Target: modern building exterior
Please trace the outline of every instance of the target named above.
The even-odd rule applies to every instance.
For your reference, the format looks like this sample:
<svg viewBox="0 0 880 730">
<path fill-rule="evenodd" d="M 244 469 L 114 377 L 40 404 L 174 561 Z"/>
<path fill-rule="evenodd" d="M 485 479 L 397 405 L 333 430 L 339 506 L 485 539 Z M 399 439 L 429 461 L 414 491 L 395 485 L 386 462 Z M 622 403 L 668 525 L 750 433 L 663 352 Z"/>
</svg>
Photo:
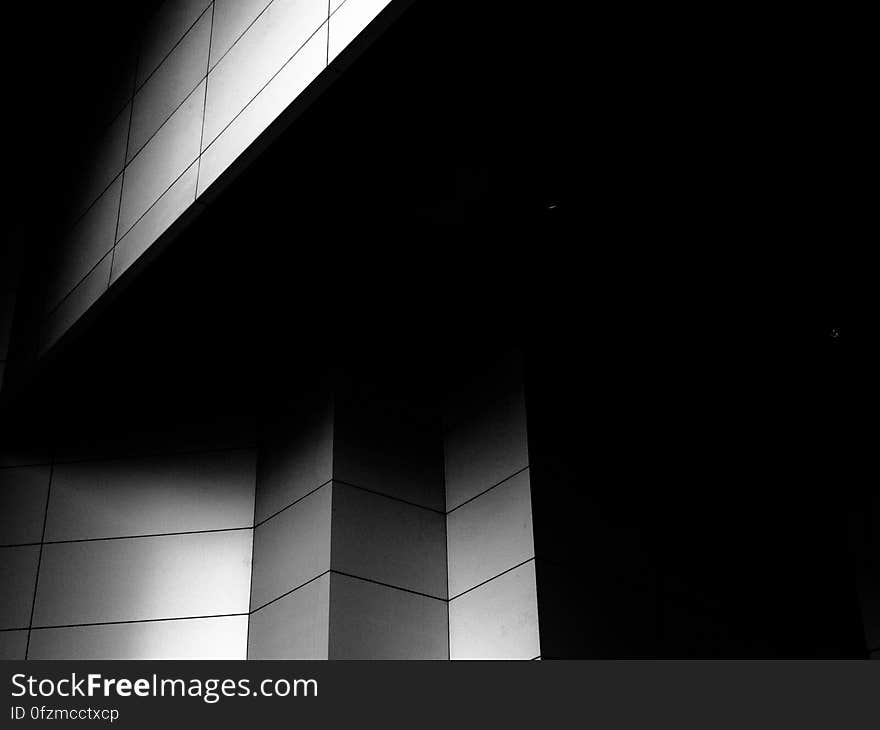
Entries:
<svg viewBox="0 0 880 730">
<path fill-rule="evenodd" d="M 562 112 L 583 92 L 558 70 L 571 67 L 548 32 L 558 22 L 550 8 L 510 21 L 494 10 L 395 0 L 163 0 L 138 30 L 130 53 L 113 65 L 122 81 L 71 189 L 53 205 L 60 222 L 39 256 L 28 239 L 10 252 L 3 279 L 0 440 L 0 654 L 3 658 L 518 659 L 681 657 L 865 657 L 878 648 L 872 512 L 864 500 L 814 495 L 802 486 L 805 455 L 824 449 L 805 469 L 825 484 L 834 478 L 837 447 L 823 430 L 835 404 L 804 402 L 783 366 L 730 347 L 724 329 L 677 346 L 658 308 L 629 313 L 605 248 L 589 249 L 582 237 L 590 226 L 574 202 L 581 193 L 609 214 L 608 245 L 634 213 L 615 191 L 628 174 L 615 166 L 596 192 L 583 185 L 582 129 Z"/>
</svg>

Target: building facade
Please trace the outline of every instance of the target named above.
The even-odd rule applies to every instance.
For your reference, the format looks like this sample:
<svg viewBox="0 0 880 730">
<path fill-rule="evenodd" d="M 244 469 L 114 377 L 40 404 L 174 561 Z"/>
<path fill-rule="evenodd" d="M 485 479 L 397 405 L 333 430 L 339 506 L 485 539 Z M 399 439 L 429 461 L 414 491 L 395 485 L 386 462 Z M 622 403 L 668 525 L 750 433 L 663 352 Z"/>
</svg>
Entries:
<svg viewBox="0 0 880 730">
<path fill-rule="evenodd" d="M 555 8 L 501 18 L 498 9 L 398 0 L 166 0 L 146 14 L 112 68 L 120 80 L 67 191 L 52 201 L 53 227 L 39 246 L 25 235 L 4 264 L 0 473 L 0 653 L 4 658 L 469 659 L 862 657 L 877 649 L 871 499 L 813 489 L 834 482 L 840 445 L 827 430 L 836 405 L 805 400 L 789 358 L 741 350 L 727 320 L 671 305 L 678 292 L 656 280 L 651 246 L 632 254 L 664 213 L 631 194 L 645 182 L 620 142 L 639 132 L 638 119 L 614 113 L 618 90 L 590 81 L 560 35 Z M 614 120 L 594 131 L 580 115 L 592 93 Z"/>
</svg>

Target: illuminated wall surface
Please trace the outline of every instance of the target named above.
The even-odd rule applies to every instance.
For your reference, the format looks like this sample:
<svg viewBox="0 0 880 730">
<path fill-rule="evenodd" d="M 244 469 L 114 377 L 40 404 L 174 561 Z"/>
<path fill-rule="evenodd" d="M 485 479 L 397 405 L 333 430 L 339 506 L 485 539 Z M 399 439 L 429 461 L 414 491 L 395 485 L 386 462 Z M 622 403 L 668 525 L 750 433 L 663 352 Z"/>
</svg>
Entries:
<svg viewBox="0 0 880 730">
<path fill-rule="evenodd" d="M 88 161 L 69 200 L 70 229 L 57 246 L 46 297 L 41 349 L 45 352 L 174 224 L 195 213 L 224 173 L 277 117 L 316 79 L 388 4 L 390 0 L 165 0 L 144 30 L 137 57 L 128 61 L 127 80 L 120 90 L 118 110 L 88 154 Z"/>
<path fill-rule="evenodd" d="M 41 453 L 4 453 L 0 477 L 0 652 L 7 658 L 111 658 L 534 659 L 541 654 L 526 422 L 520 363 L 514 358 L 485 373 L 461 399 L 449 399 L 442 419 L 397 397 L 347 380 L 335 380 L 271 418 L 259 444 L 240 422 L 229 430 L 179 427 L 171 434 L 84 441 L 57 446 L 52 459 Z"/>
</svg>

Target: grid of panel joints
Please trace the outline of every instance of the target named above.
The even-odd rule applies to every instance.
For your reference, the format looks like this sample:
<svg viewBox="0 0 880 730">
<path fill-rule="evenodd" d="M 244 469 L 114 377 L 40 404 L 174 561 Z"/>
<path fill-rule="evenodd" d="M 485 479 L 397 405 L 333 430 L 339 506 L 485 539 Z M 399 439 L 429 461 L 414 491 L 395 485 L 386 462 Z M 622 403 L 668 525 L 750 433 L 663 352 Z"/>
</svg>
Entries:
<svg viewBox="0 0 880 730">
<path fill-rule="evenodd" d="M 224 658 L 245 657 L 255 468 L 255 451 L 247 446 L 207 451 L 187 451 L 82 461 L 57 458 L 15 460 L 0 468 L 0 502 L 4 502 L 0 539 L 3 591 L 0 655 L 11 658 L 146 658 L 173 655 Z M 192 593 L 176 604 L 169 596 Z M 185 611 L 187 601 L 203 610 Z"/>
<path fill-rule="evenodd" d="M 460 440 L 447 434 L 446 459 L 447 464 L 446 485 L 449 509 L 433 510 L 447 527 L 448 570 L 440 599 L 445 604 L 447 629 L 445 655 L 450 657 L 450 606 L 457 600 L 460 607 L 477 593 L 480 599 L 468 610 L 488 625 L 489 642 L 496 639 L 492 629 L 508 630 L 496 620 L 506 607 L 526 610 L 526 626 L 516 626 L 518 643 L 509 658 L 532 659 L 539 657 L 533 537 L 532 533 L 528 454 L 526 445 L 524 401 L 521 391 L 518 397 L 496 399 L 476 419 L 476 427 L 466 427 Z M 298 652 L 316 651 L 297 641 L 281 648 L 291 653 L 261 654 L 262 645 L 249 655 L 256 658 L 327 658 L 327 645 L 336 626 L 328 628 L 326 581 L 322 586 L 325 604 L 319 608 L 316 582 L 324 576 L 347 573 L 384 587 L 413 589 L 413 585 L 377 580 L 369 568 L 351 572 L 337 569 L 338 552 L 331 557 L 329 509 L 334 472 L 331 459 L 321 470 L 311 472 L 311 488 L 298 488 L 297 498 L 258 521 L 258 529 L 285 514 L 290 523 L 278 528 L 283 535 L 298 537 L 284 549 L 266 552 L 285 563 L 285 570 L 295 561 L 295 574 L 274 583 L 274 593 L 267 595 L 261 585 L 251 592 L 255 615 L 287 598 L 299 603 L 273 622 L 284 628 L 283 632 L 268 632 L 274 642 L 269 651 L 277 652 L 281 635 L 309 632 L 289 630 L 296 614 L 313 613 L 312 634 L 322 629 L 325 648 L 320 656 Z M 500 591 L 501 612 L 485 611 L 485 594 Z M 347 541 L 354 530 L 342 522 L 332 526 L 332 533 Z M 317 523 L 325 526 L 317 538 L 308 531 Z M 515 595 L 509 591 L 509 578 L 514 579 Z M 502 643 L 501 651 L 511 653 L 511 645 Z M 487 651 L 479 658 L 500 658 Z M 255 553 L 255 576 L 261 558 Z M 301 482 L 286 474 L 288 484 Z M 310 564 L 304 571 L 299 563 L 305 560 Z"/>
<path fill-rule="evenodd" d="M 41 351 L 47 351 L 131 264 L 198 200 L 202 193 L 333 59 L 385 6 L 389 0 L 329 0 L 314 31 L 299 36 L 257 80 L 253 93 L 223 111 L 229 116 L 219 130 L 211 129 L 206 140 L 211 78 L 230 54 L 234 54 L 255 26 L 275 24 L 271 12 L 284 12 L 286 0 L 241 4 L 195 0 L 177 2 L 166 0 L 157 13 L 169 5 L 193 6 L 199 13 L 156 64 L 154 58 L 149 71 L 142 70 L 146 39 L 142 39 L 135 64 L 131 94 L 116 121 L 128 115 L 121 169 L 95 198 L 89 202 L 70 230 L 85 227 L 88 218 L 95 215 L 103 197 L 118 195 L 110 247 L 105 252 L 99 242 L 96 252 L 90 252 L 73 278 L 59 286 L 48 304 L 42 334 Z M 159 135 L 175 136 L 167 127 L 188 110 L 188 105 L 199 108 L 191 116 L 198 129 L 198 145 L 192 159 L 176 165 L 171 173 L 133 209 L 126 202 L 133 184 L 126 185 L 126 173 L 143 187 L 158 177 L 151 174 L 134 175 L 131 169 Z M 180 71 L 194 65 L 186 56 L 194 49 L 205 45 L 203 35 L 208 38 L 204 53 L 204 71 L 195 76 Z M 133 141 L 133 130 L 140 127 L 141 108 L 151 94 L 158 101 L 148 104 L 146 114 L 156 116 L 155 108 L 161 111 L 145 133 L 138 133 Z M 163 108 L 162 91 L 155 91 L 154 86 L 181 81 L 190 80 Z M 222 9 L 235 8 L 231 36 L 227 24 L 214 24 L 218 4 Z M 272 85 L 292 87 L 296 92 L 280 99 L 271 90 Z M 331 19 L 339 12 L 341 20 L 331 48 Z M 257 11 L 254 17 L 236 15 L 251 7 Z M 217 51 L 212 50 L 215 35 L 223 35 Z M 206 156 L 211 164 L 206 178 L 202 166 Z M 325 0 L 312 0 L 317 9 Z M 75 260 L 80 251 L 71 253 Z"/>
<path fill-rule="evenodd" d="M 416 614 L 435 625 L 440 613 L 446 625 L 442 632 L 443 658 L 448 657 L 447 636 L 448 631 L 445 538 L 445 512 L 333 477 L 295 497 L 291 502 L 261 519 L 255 517 L 255 544 L 251 591 L 251 624 L 249 628 L 248 658 L 286 658 L 309 659 L 350 658 L 349 651 L 364 651 L 358 658 L 376 658 L 374 651 L 389 652 L 382 659 L 412 652 L 412 658 L 423 658 L 424 646 L 404 646 L 396 635 L 369 637 L 357 632 L 364 645 L 354 650 L 349 643 L 351 636 L 340 638 L 347 610 L 366 615 L 377 600 L 393 614 L 397 602 L 411 603 L 400 612 L 406 621 Z M 428 651 L 438 657 L 438 646 L 427 640 Z M 331 581 L 335 600 L 341 593 L 349 596 L 330 603 Z M 331 644 L 345 656 L 333 657 Z M 283 631 L 265 630 L 271 626 L 282 627 Z M 253 625 L 258 620 L 267 627 Z M 365 590 L 374 596 L 360 595 Z M 267 648 L 266 635 L 272 639 Z"/>
</svg>

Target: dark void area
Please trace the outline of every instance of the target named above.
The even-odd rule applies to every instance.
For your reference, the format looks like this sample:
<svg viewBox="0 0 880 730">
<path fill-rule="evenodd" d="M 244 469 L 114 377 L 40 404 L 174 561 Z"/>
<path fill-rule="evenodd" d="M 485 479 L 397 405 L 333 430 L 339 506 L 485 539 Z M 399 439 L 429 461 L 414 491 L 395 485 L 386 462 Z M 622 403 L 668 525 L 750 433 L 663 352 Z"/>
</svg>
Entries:
<svg viewBox="0 0 880 730">
<path fill-rule="evenodd" d="M 526 350 L 538 551 L 555 567 L 537 571 L 560 595 L 558 655 L 689 657 L 864 656 L 864 647 L 844 520 L 861 498 L 846 488 L 847 404 L 841 342 L 828 335 L 848 305 L 840 285 L 841 237 L 850 200 L 818 151 L 807 161 L 802 154 L 815 94 L 831 93 L 829 72 L 810 56 L 788 74 L 772 29 L 785 19 L 764 16 L 759 30 L 749 26 L 749 54 L 723 52 L 736 47 L 717 19 L 703 19 L 713 31 L 695 40 L 668 11 L 592 10 L 576 19 L 563 3 L 544 3 L 524 15 L 481 4 L 419 0 L 75 342 L 6 409 L 3 426 L 18 439 L 42 438 L 48 424 L 62 431 L 87 423 L 121 428 L 142 417 L 169 424 L 193 414 L 231 415 L 261 410 L 334 366 L 375 371 L 409 386 L 417 398 L 441 399 L 453 372 L 464 374 L 511 345 Z M 73 14 L 83 42 L 68 42 L 51 59 L 55 113 L 37 124 L 64 128 L 65 144 L 89 126 L 80 111 L 88 88 L 60 83 L 57 69 L 75 49 L 85 49 L 88 70 L 97 20 Z M 38 208 L 52 209 L 51 187 L 43 186 Z M 133 20 L 127 16 L 100 27 L 118 31 Z M 554 569 L 573 578 L 563 590 Z"/>
<path fill-rule="evenodd" d="M 18 227 L 27 233 L 30 246 L 35 249 L 52 230 L 58 210 L 57 197 L 76 172 L 85 141 L 95 136 L 109 121 L 120 80 L 129 66 L 122 61 L 134 54 L 139 31 L 160 0 L 138 0 L 134 2 L 96 0 L 86 3 L 13 3 L 4 8 L 5 39 L 0 54 L 5 67 L 3 128 L 6 140 L 3 157 L 5 171 L 4 202 L 10 217 L 3 236 Z"/>
</svg>

